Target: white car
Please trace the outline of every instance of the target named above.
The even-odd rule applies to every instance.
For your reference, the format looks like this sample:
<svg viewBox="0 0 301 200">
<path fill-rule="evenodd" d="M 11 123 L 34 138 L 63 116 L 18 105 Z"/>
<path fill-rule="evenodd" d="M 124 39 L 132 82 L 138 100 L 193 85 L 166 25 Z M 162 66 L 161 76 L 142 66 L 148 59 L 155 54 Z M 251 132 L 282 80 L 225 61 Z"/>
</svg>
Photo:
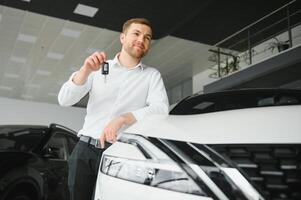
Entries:
<svg viewBox="0 0 301 200">
<path fill-rule="evenodd" d="M 152 116 L 145 120 L 135 124 L 125 131 L 114 144 L 103 153 L 95 190 L 95 200 L 156 200 L 161 199 L 184 200 L 204 200 L 215 199 L 226 200 L 230 199 L 241 200 L 250 199 L 254 200 L 269 199 L 301 199 L 301 92 L 294 90 L 240 90 L 193 96 L 186 98 L 171 111 L 169 116 Z"/>
</svg>

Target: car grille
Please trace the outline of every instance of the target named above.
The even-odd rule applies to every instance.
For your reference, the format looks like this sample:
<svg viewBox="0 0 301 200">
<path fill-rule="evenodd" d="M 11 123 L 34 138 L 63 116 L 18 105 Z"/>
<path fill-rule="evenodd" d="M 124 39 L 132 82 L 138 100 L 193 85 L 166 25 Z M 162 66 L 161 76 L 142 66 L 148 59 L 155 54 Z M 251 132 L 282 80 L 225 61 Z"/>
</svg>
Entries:
<svg viewBox="0 0 301 200">
<path fill-rule="evenodd" d="M 257 189 L 262 192 L 267 199 L 276 200 L 280 199 L 293 200 L 301 200 L 301 146 L 299 143 L 294 145 L 211 145 L 212 148 L 224 157 L 228 159 L 238 166 L 245 175 L 246 173 L 250 180 Z"/>
</svg>

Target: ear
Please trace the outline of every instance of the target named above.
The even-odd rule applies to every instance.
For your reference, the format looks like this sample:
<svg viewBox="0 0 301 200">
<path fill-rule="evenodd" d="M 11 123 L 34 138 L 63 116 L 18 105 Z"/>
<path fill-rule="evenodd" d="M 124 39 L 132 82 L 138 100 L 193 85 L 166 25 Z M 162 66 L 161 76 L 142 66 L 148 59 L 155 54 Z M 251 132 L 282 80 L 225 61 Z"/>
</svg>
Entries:
<svg viewBox="0 0 301 200">
<path fill-rule="evenodd" d="M 126 34 L 122 33 L 120 35 L 120 41 L 122 45 L 124 42 L 125 35 Z"/>
</svg>

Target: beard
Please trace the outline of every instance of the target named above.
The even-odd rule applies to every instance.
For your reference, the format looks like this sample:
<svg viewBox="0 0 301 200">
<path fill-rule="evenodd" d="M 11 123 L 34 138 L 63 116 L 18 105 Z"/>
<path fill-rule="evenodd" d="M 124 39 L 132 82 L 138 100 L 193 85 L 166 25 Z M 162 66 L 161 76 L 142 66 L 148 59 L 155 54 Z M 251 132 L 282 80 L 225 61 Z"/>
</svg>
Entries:
<svg viewBox="0 0 301 200">
<path fill-rule="evenodd" d="M 130 46 L 128 45 L 124 47 L 125 51 L 132 57 L 137 59 L 141 59 L 142 58 L 147 54 L 148 50 L 138 48 L 134 46 Z"/>
</svg>

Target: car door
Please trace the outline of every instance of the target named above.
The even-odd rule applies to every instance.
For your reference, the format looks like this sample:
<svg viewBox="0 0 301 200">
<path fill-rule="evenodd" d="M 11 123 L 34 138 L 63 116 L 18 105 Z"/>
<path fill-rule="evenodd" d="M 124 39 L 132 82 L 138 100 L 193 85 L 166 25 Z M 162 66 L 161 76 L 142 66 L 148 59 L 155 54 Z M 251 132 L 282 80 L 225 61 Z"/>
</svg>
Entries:
<svg viewBox="0 0 301 200">
<path fill-rule="evenodd" d="M 60 199 L 64 200 L 65 199 L 69 199 L 69 195 L 67 183 L 68 174 L 68 170 L 67 161 L 70 154 L 69 141 L 70 136 L 62 131 L 54 130 L 54 132 L 44 148 L 44 152 L 45 152 L 43 156 L 45 160 L 46 164 L 48 168 L 47 175 L 47 188 L 45 188 L 47 191 L 47 198 L 50 200 Z"/>
</svg>

